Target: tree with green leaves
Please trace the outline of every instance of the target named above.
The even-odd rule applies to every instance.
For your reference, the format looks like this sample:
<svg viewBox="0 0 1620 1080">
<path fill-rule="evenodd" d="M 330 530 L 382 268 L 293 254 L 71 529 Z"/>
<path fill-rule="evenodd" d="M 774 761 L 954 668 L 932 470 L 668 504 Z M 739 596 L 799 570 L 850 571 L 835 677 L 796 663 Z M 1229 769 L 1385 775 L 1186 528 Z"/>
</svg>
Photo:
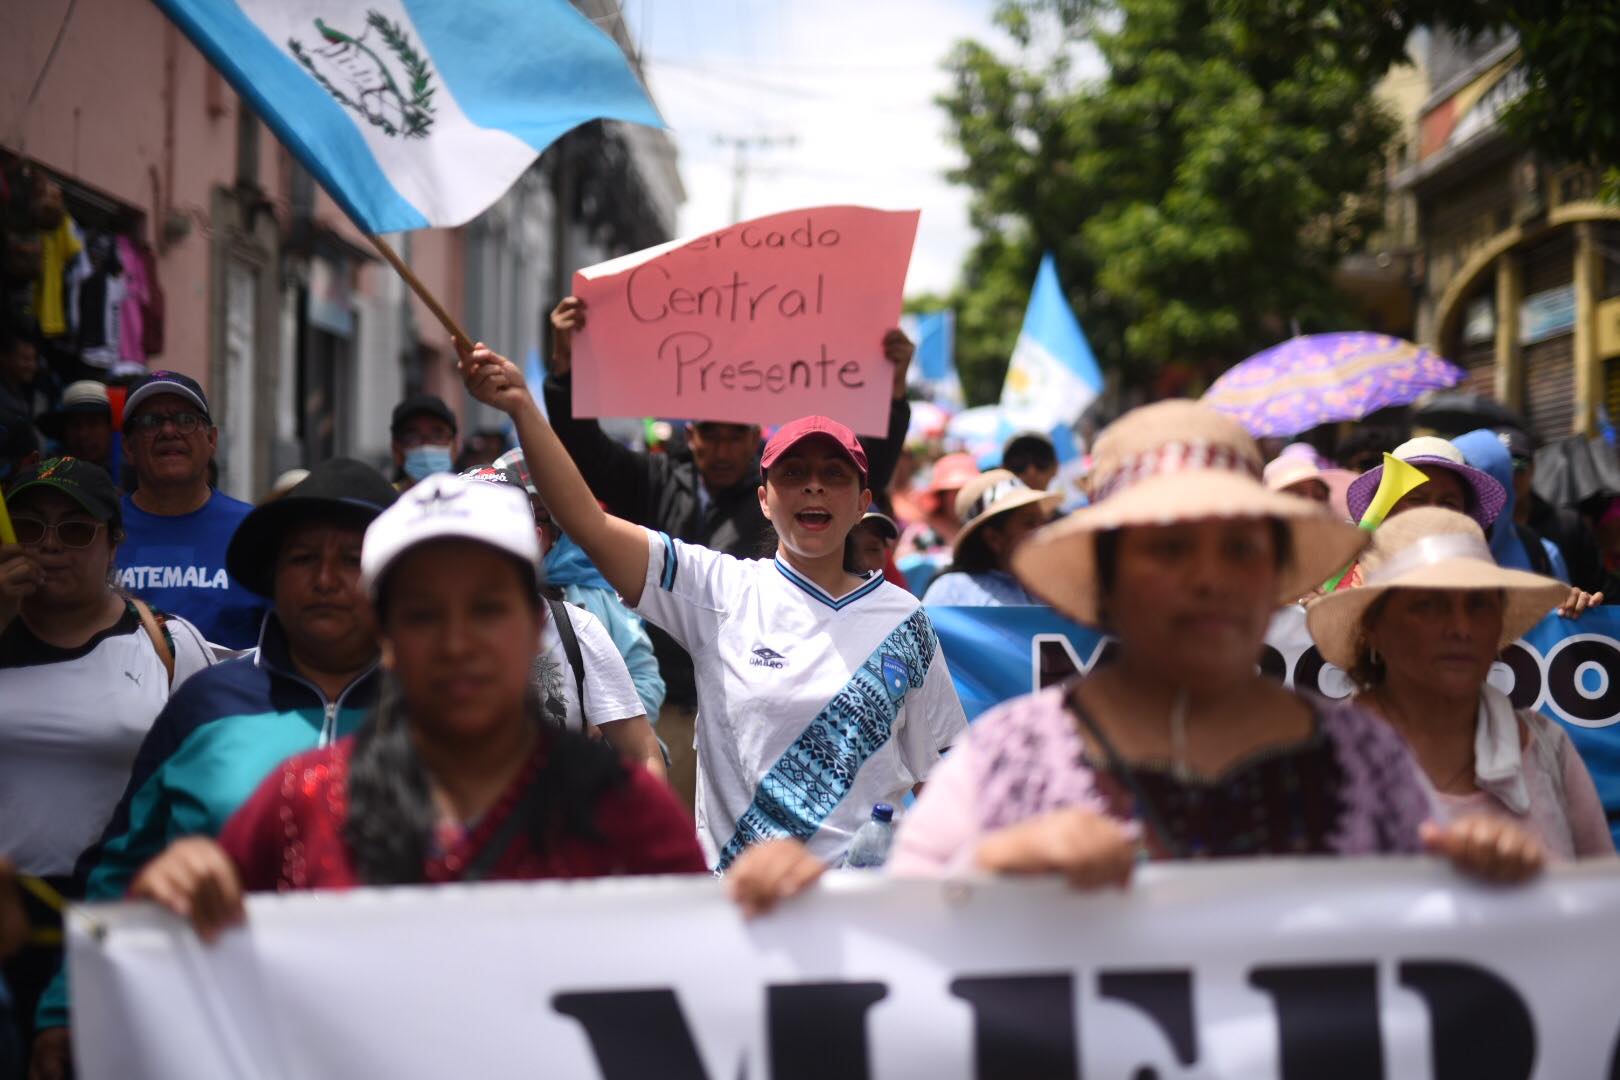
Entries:
<svg viewBox="0 0 1620 1080">
<path fill-rule="evenodd" d="M 977 42 L 961 42 L 947 61 L 953 88 L 941 99 L 966 162 L 952 177 L 972 188 L 971 216 L 981 238 L 967 260 L 957 297 L 959 369 L 972 400 L 995 397 L 1042 251 L 1053 250 L 1072 302 L 1105 368 L 1142 383 L 1174 361 L 1206 378 L 1287 335 L 1290 327 L 1341 329 L 1345 317 L 1331 287 L 1331 270 L 1379 224 L 1381 203 L 1372 191 L 1394 126 L 1372 92 L 1387 63 L 1335 30 L 1333 17 L 1305 9 L 1265 18 L 1234 13 L 1232 0 L 1003 0 L 996 18 L 1020 49 L 1010 61 Z M 1080 57 L 1091 46 L 1103 64 L 1103 74 L 1086 79 Z"/>
<path fill-rule="evenodd" d="M 995 399 L 1041 254 L 1053 250 L 1070 297 L 1104 368 L 1140 384 L 1175 362 L 1205 379 L 1290 331 L 1355 327 L 1329 282 L 1336 262 L 1362 246 L 1381 215 L 1380 168 L 1393 123 L 1374 100 L 1375 85 L 1406 53 L 1414 29 L 1443 24 L 1466 34 L 1512 32 L 1519 40 L 1529 90 L 1504 116 L 1510 130 L 1551 160 L 1584 162 L 1606 170 L 1611 198 L 1620 191 L 1620 7 L 1615 0 L 1001 0 L 995 17 L 1019 49 L 1009 60 L 979 42 L 961 42 L 946 61 L 953 85 L 940 100 L 966 161 L 952 178 L 972 188 L 971 219 L 979 235 L 955 294 L 959 370 L 970 401 Z M 1085 77 L 1087 48 L 1102 62 L 1101 75 Z"/>
</svg>

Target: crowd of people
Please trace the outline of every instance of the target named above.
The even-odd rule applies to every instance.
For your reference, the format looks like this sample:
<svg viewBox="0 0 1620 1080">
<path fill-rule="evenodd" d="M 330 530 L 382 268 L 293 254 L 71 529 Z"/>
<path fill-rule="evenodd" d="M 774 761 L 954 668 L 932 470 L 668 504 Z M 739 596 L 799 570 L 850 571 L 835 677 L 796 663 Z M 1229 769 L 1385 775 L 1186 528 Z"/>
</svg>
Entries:
<svg viewBox="0 0 1620 1080">
<path fill-rule="evenodd" d="M 572 339 L 588 330 L 585 304 L 570 296 L 552 311 L 553 355 L 543 386 L 482 345 L 459 357 L 466 393 L 508 417 L 517 445 L 459 435 L 456 413 L 432 395 L 409 396 L 393 413 L 391 473 L 347 457 L 314 463 L 251 506 L 216 488 L 216 429 L 203 388 L 181 373 L 151 371 L 129 384 L 117 430 L 101 384 L 70 384 L 48 410 L 0 433 L 0 477 L 17 542 L 0 544 L 0 836 L 0 1067 L 45 1080 L 70 1074 L 69 987 L 48 934 L 61 918 L 35 897 L 153 900 L 190 920 L 205 938 L 244 918 L 244 893 L 390 884 L 719 872 L 745 912 L 765 912 L 839 864 L 876 803 L 902 808 L 888 873 L 1062 874 L 1081 889 L 1124 885 L 1141 859 L 1429 853 L 1482 880 L 1523 883 L 1548 862 L 1613 854 L 1610 826 L 1587 769 L 1558 723 L 1514 705 L 1486 679 L 1500 649 L 1554 609 L 1575 618 L 1602 600 L 1609 507 L 1538 508 L 1525 478 L 1523 433 L 1389 434 L 1381 448 L 1419 474 L 1375 531 L 1355 525 L 1385 487 L 1383 459 L 1356 474 L 1306 445 L 1263 448 L 1233 421 L 1189 400 L 1126 411 L 1096 437 L 1079 492 L 1054 491 L 1059 455 L 1046 435 L 1021 433 L 990 459 L 908 442 L 910 342 L 897 330 L 875 342 L 893 368 L 889 432 L 864 440 L 830 417 L 807 416 L 774 430 L 699 419 L 680 432 L 685 447 L 629 448 L 571 410 Z M 1005 702 L 969 725 L 925 605 L 1042 605 L 1113 634 L 1118 650 L 1091 675 Z M 1273 612 L 1302 599 L 1315 643 L 1356 685 L 1353 698 L 1331 703 L 1260 675 L 1257 664 Z M 11 335 L 0 388 L 12 386 L 27 339 Z"/>
</svg>

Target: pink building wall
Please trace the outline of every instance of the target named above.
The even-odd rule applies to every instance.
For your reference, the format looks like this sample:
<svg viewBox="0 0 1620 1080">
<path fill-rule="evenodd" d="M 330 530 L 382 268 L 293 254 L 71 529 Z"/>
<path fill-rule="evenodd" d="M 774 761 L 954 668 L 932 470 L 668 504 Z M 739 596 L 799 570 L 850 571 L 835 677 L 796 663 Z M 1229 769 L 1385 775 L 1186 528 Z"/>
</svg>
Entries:
<svg viewBox="0 0 1620 1080">
<path fill-rule="evenodd" d="M 211 255 L 208 235 L 213 191 L 236 183 L 238 99 L 203 57 L 149 0 L 79 0 L 34 103 L 26 101 L 69 7 L 68 0 L 4 0 L 0 16 L 0 147 L 44 164 L 145 213 L 149 240 L 159 255 L 159 275 L 166 294 L 166 339 L 162 365 L 207 381 L 209 374 Z M 414 234 L 412 263 L 419 276 L 458 317 L 464 302 L 459 232 L 432 230 Z M 289 218 L 288 154 L 266 128 L 261 138 L 258 181 L 283 226 Z M 428 372 L 429 384 L 454 404 L 461 395 L 449 393 L 453 358 L 448 338 L 421 302 L 415 302 L 420 336 L 441 358 Z M 366 240 L 322 192 L 318 199 L 316 218 L 362 248 Z M 357 288 L 370 293 L 386 266 L 367 266 Z M 190 225 L 184 235 L 164 237 L 164 222 Z"/>
</svg>

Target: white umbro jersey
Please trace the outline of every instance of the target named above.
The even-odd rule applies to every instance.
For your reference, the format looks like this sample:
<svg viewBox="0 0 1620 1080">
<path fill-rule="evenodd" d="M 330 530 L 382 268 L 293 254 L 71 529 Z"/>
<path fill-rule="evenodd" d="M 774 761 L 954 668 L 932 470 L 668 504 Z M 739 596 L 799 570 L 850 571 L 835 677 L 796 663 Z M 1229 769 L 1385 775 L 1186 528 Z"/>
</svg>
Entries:
<svg viewBox="0 0 1620 1080">
<path fill-rule="evenodd" d="M 743 560 L 649 530 L 649 567 L 637 612 L 670 633 L 692 656 L 696 670 L 698 768 L 696 813 L 699 835 L 710 863 L 723 870 L 749 843 L 773 837 L 796 836 L 823 859 L 841 855 L 877 801 L 895 804 L 923 778 L 967 723 L 932 626 L 917 599 L 876 575 L 845 596 L 833 598 L 779 560 Z"/>
</svg>

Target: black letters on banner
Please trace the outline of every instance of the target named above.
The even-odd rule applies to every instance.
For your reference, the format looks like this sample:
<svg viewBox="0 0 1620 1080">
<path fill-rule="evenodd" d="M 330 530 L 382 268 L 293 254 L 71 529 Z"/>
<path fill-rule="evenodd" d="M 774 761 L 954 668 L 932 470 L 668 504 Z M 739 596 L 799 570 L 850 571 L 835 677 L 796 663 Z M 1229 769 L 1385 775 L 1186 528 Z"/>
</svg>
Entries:
<svg viewBox="0 0 1620 1080">
<path fill-rule="evenodd" d="M 1293 685 L 1295 689 L 1319 694 L 1323 693 L 1320 681 L 1321 673 L 1327 665 L 1318 648 L 1313 644 L 1298 658 L 1294 670 Z"/>
<path fill-rule="evenodd" d="M 1100 997 L 1128 1002 L 1150 1017 L 1165 1034 L 1179 1063 L 1185 1067 L 1194 1064 L 1198 1058 L 1197 1035 L 1193 1011 L 1192 972 L 1185 970 L 1164 970 L 1160 971 L 1104 972 L 1099 975 L 1098 992 Z"/>
<path fill-rule="evenodd" d="M 1535 1059 L 1535 1031 L 1528 1009 L 1520 994 L 1496 974 L 1466 962 L 1405 962 L 1398 967 L 1400 983 L 1422 996 L 1430 1012 L 1433 1080 L 1529 1080 Z"/>
<path fill-rule="evenodd" d="M 1516 709 L 1532 708 L 1540 696 L 1542 688 L 1542 671 L 1537 657 L 1522 645 L 1516 642 L 1504 649 L 1497 659 L 1513 673 L 1513 684 L 1508 696 Z"/>
<path fill-rule="evenodd" d="M 768 989 L 769 1036 L 772 1080 L 821 1080 L 828 1077 L 867 1080 L 870 1074 L 866 1021 L 867 1010 L 887 995 L 887 989 L 882 983 L 831 983 L 773 986 Z"/>
<path fill-rule="evenodd" d="M 674 1080 L 708 1080 L 690 1030 L 675 993 L 668 988 L 556 994 L 551 1002 L 556 1012 L 574 1018 L 584 1026 L 604 1080 L 636 1080 L 653 1075 Z"/>
<path fill-rule="evenodd" d="M 585 1028 L 603 1080 L 638 1080 L 653 1076 L 675 1080 L 709 1080 L 675 992 L 667 988 L 557 994 L 551 1003 L 558 1013 L 574 1018 Z M 888 994 L 883 983 L 832 983 L 768 986 L 767 998 L 772 1080 L 819 1080 L 824 1077 L 866 1080 L 870 1075 L 865 1013 Z"/>
<path fill-rule="evenodd" d="M 1272 997 L 1278 1027 L 1280 1080 L 1384 1080 L 1385 1066 L 1379 1016 L 1378 966 L 1371 964 L 1281 965 L 1252 968 L 1247 982 Z M 1533 1019 L 1523 995 L 1498 974 L 1465 961 L 1427 960 L 1399 962 L 1398 981 L 1423 999 L 1430 1016 L 1433 1080 L 1528 1080 L 1534 1070 L 1538 1043 Z M 1016 1076 L 1024 1080 L 1080 1080 L 1076 972 L 1038 974 L 961 977 L 949 983 L 950 992 L 970 1005 L 974 1020 L 974 1076 L 981 1080 Z M 875 982 L 769 985 L 766 995 L 770 1080 L 869 1080 L 871 1069 L 867 1021 L 871 1007 L 889 994 L 886 984 Z M 666 988 L 563 993 L 553 997 L 552 1008 L 584 1026 L 603 1080 L 637 1080 L 648 1075 L 677 1080 L 709 1080 L 676 992 Z M 1160 1029 L 1180 1067 L 1196 1066 L 1200 1054 L 1192 969 L 1171 968 L 1098 972 L 1097 996 L 1135 1006 Z M 1620 1080 L 1620 1048 L 1617 1044 L 1607 1075 Z M 1129 1074 L 1139 1080 L 1158 1076 L 1145 1064 Z M 737 1077 L 744 1080 L 749 1067 L 739 1063 Z"/>
<path fill-rule="evenodd" d="M 1273 996 L 1278 1021 L 1282 1080 L 1383 1080 L 1384 1074 L 1377 994 L 1377 967 L 1371 963 L 1363 965 L 1323 966 L 1282 966 L 1255 968 L 1249 974 L 1249 983 Z"/>
<path fill-rule="evenodd" d="M 1547 670 L 1547 689 L 1555 704 L 1566 716 L 1578 721 L 1593 722 L 1611 720 L 1620 710 L 1620 654 L 1609 641 L 1592 639 L 1576 640 L 1571 639 L 1552 651 Z M 1607 684 L 1604 692 L 1593 699 L 1580 692 L 1578 675 L 1580 667 L 1589 663 L 1595 664 L 1605 675 Z"/>
<path fill-rule="evenodd" d="M 1516 709 L 1533 709 L 1543 698 L 1562 721 L 1591 726 L 1607 726 L 1620 717 L 1620 648 L 1609 638 L 1594 635 L 1572 637 L 1555 643 L 1545 658 L 1536 647 L 1521 641 L 1510 644 L 1497 658 L 1512 676 L 1505 691 Z M 1112 659 L 1118 648 L 1116 640 L 1105 636 L 1089 657 L 1080 657 L 1075 642 L 1060 632 L 1032 635 L 1032 689 L 1039 690 L 1088 672 Z M 1264 644 L 1257 665 L 1259 673 L 1304 691 L 1330 697 L 1344 693 L 1343 683 L 1324 688 L 1322 674 L 1331 667 L 1314 644 L 1307 647 L 1292 661 L 1276 645 Z M 1587 690 L 1594 668 L 1602 675 L 1599 684 Z"/>
<path fill-rule="evenodd" d="M 1073 978 L 1068 974 L 957 978 L 950 983 L 951 993 L 972 1005 L 974 1016 L 975 1076 L 984 1080 L 1003 1077 L 1018 1077 L 1022 1080 L 1077 1080 L 1078 1061 Z"/>
</svg>

